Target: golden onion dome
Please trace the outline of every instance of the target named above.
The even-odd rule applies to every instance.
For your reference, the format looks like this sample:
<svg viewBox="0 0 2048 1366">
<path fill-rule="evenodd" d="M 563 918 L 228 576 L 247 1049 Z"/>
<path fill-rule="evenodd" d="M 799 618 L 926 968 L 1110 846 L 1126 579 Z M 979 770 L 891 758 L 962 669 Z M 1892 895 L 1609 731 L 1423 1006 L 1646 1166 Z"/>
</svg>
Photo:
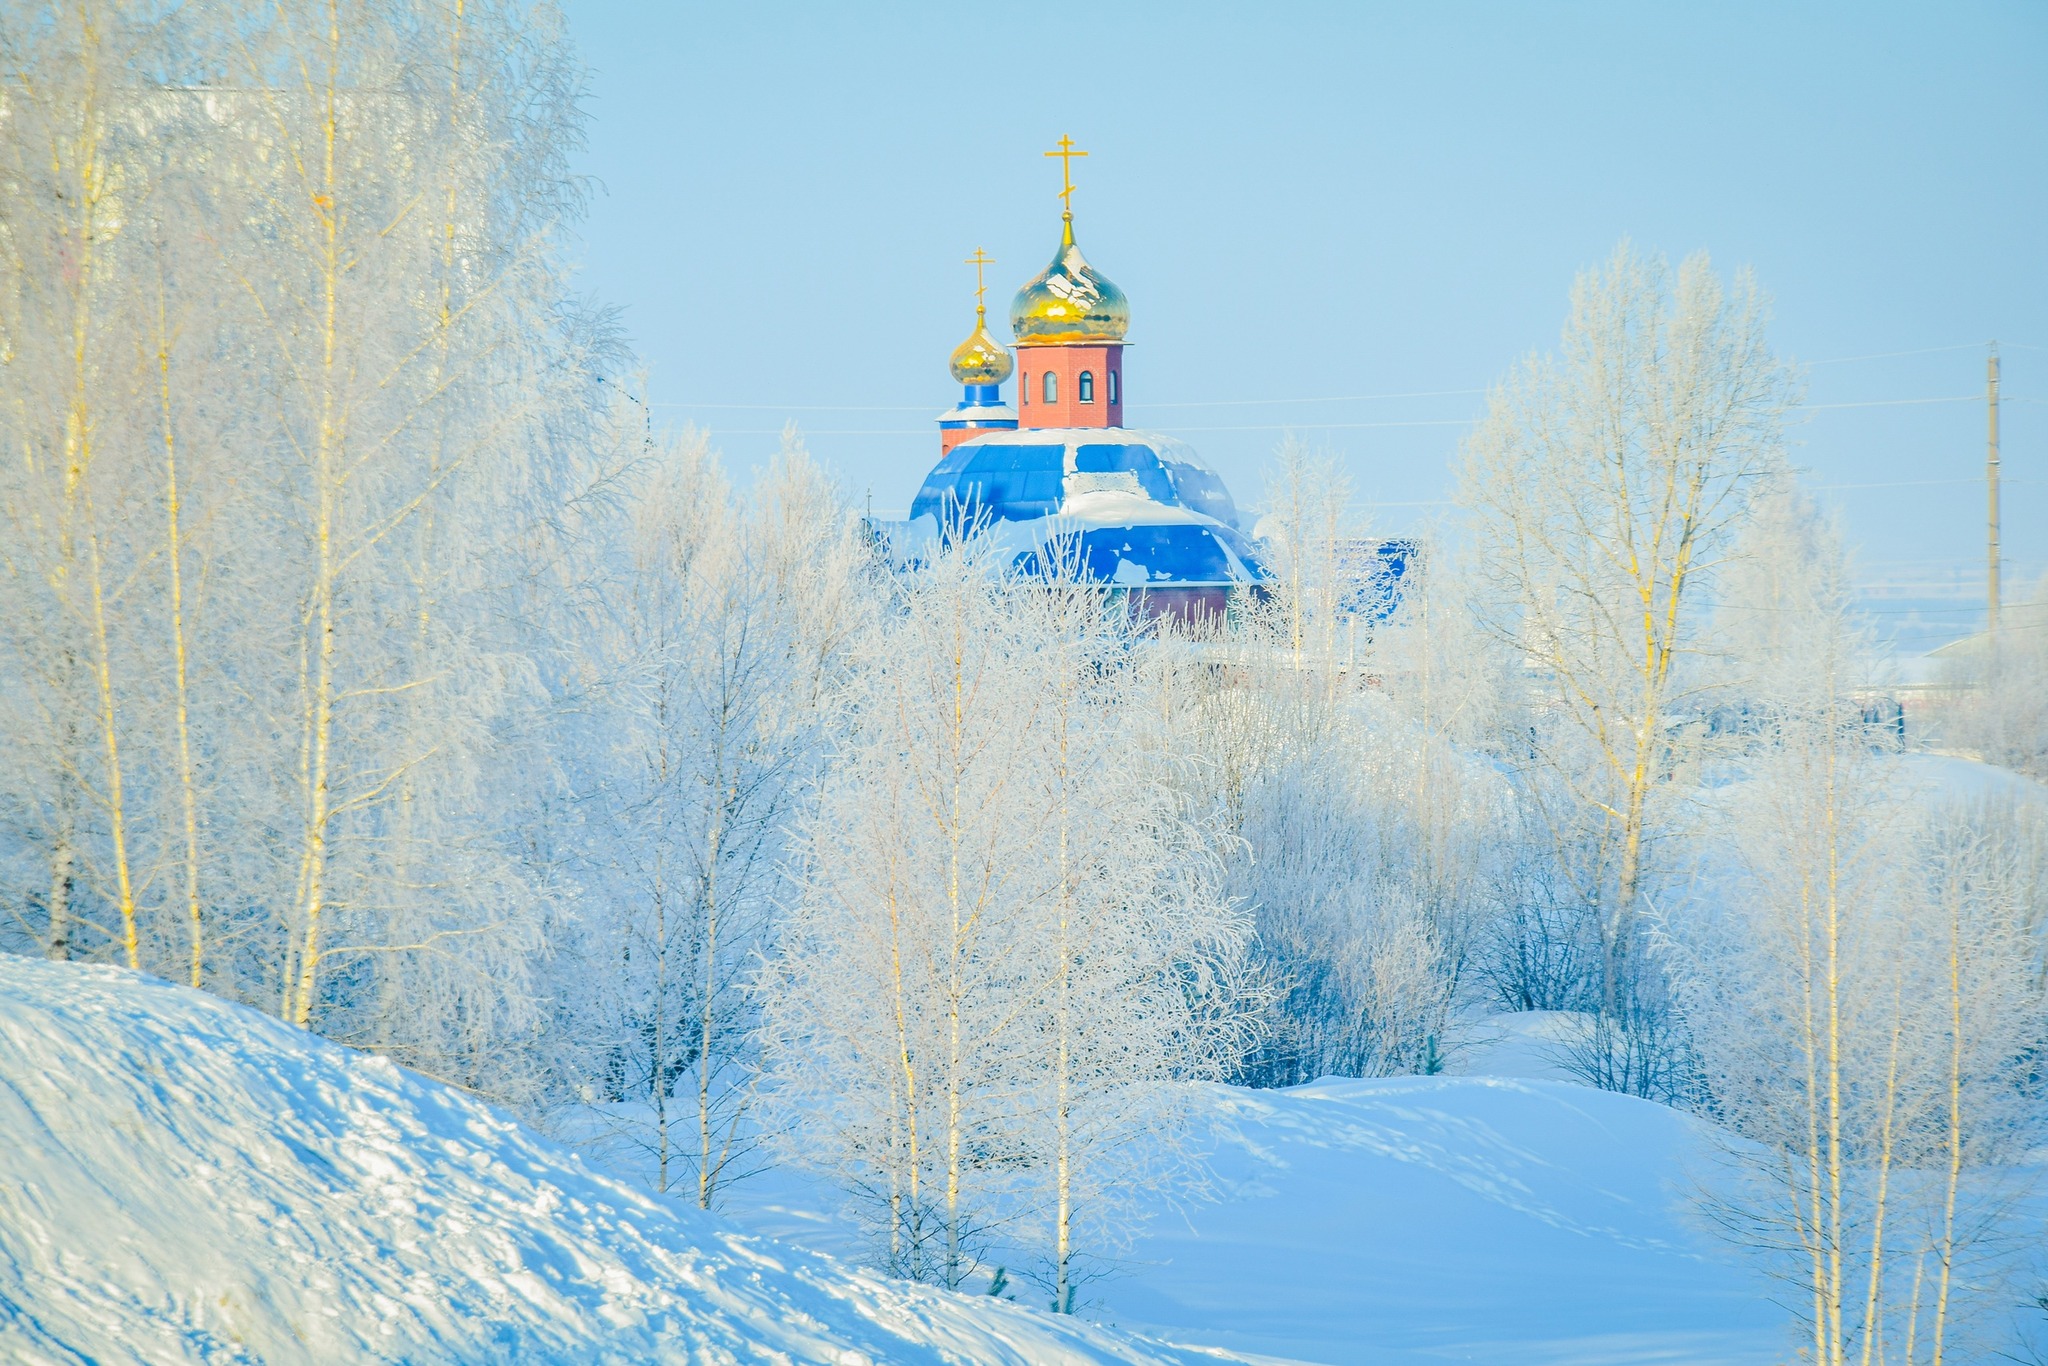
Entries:
<svg viewBox="0 0 2048 1366">
<path fill-rule="evenodd" d="M 964 385 L 999 385 L 1013 373 L 1013 362 L 1009 351 L 987 331 L 985 307 L 978 306 L 975 331 L 953 351 L 948 365 L 955 381 Z"/>
<path fill-rule="evenodd" d="M 1086 263 L 1073 237 L 1071 214 L 1064 218 L 1061 248 L 1047 269 L 1017 292 L 1010 309 L 1010 321 L 1018 345 L 1045 345 L 1080 342 L 1121 343 L 1129 324 L 1129 303 L 1121 290 Z"/>
</svg>

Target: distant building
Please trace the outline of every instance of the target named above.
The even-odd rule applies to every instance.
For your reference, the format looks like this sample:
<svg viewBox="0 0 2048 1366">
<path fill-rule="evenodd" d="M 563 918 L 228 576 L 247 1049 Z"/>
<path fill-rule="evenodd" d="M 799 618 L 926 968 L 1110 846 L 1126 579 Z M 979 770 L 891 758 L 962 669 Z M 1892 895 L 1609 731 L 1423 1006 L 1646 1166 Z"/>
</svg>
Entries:
<svg viewBox="0 0 2048 1366">
<path fill-rule="evenodd" d="M 1086 156 L 1061 139 L 1064 184 L 1061 240 L 1051 264 L 1017 292 L 1009 308 L 1016 358 L 989 332 L 978 286 L 975 331 L 951 354 L 950 373 L 964 388 L 961 403 L 938 416 L 940 460 L 921 484 L 906 524 L 880 528 L 898 559 L 917 559 L 955 525 L 972 524 L 1008 543 L 1027 572 L 1044 563 L 1055 539 L 1082 574 L 1124 595 L 1146 616 L 1192 617 L 1226 611 L 1234 594 L 1260 591 L 1272 578 L 1223 482 L 1186 444 L 1168 436 L 1124 428 L 1123 356 L 1130 309 L 1124 293 L 1085 260 L 1073 236 L 1071 157 Z M 1015 373 L 1019 399 L 1014 408 L 1002 401 L 1002 385 Z M 971 260 L 979 272 L 989 259 L 978 250 Z"/>
</svg>

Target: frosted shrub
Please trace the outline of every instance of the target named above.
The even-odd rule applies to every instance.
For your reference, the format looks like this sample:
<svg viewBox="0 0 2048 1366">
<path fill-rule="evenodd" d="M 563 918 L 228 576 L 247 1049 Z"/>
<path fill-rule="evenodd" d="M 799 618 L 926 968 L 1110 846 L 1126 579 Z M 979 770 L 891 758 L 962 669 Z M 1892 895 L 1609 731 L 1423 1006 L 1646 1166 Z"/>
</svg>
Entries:
<svg viewBox="0 0 2048 1366">
<path fill-rule="evenodd" d="M 807 829 L 790 925 L 760 985 L 773 1105 L 789 1157 L 837 1177 L 875 1233 L 879 1258 L 894 1272 L 958 1287 L 993 1241 L 1028 1242 L 1036 1228 L 1055 1307 L 1070 1308 L 1077 1272 L 1121 1241 L 1129 1195 L 1174 1173 L 1140 1159 L 1171 1149 L 1180 1080 L 1212 1075 L 1234 1024 L 1226 984 L 1244 929 L 1219 896 L 1206 840 L 1179 815 L 1143 743 L 1151 728 L 1134 706 L 1119 628 L 1091 587 L 1018 582 L 987 561 L 985 542 L 966 537 L 900 585 L 901 600 L 855 644 L 849 734 Z"/>
<path fill-rule="evenodd" d="M 1936 719 L 1941 743 L 1981 755 L 1986 760 L 2048 782 L 2048 577 L 2034 587 L 2031 600 L 2005 605 L 1998 633 L 1973 644 L 1978 648 L 1949 667 L 1946 696 Z"/>
</svg>

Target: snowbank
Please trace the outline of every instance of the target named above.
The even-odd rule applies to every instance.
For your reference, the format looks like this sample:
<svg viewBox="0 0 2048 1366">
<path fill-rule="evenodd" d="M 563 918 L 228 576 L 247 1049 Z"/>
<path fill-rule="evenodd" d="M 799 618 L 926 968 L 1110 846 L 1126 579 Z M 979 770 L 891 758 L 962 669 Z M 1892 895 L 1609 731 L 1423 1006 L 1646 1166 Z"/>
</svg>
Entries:
<svg viewBox="0 0 2048 1366">
<path fill-rule="evenodd" d="M 1694 1365 L 1776 1362 L 1786 1341 L 1783 1312 L 1765 1300 L 1770 1288 L 1689 1220 L 1686 1175 L 1703 1156 L 1704 1127 L 1667 1107 L 1568 1083 L 1471 1077 L 1322 1082 L 1278 1092 L 1218 1091 L 1223 1139 L 1214 1159 L 1222 1200 L 1177 1217 L 1163 1211 L 1128 1283 L 1107 1292 L 1118 1322 L 1192 1341 L 1324 1362 L 1557 1364 L 1682 1362 Z"/>
<path fill-rule="evenodd" d="M 1779 1359 L 1783 1318 L 1757 1282 L 1683 1215 L 1686 1174 L 1700 1152 L 1701 1126 L 1667 1108 L 1564 1083 L 1479 1077 L 1330 1082 L 1271 1093 L 1214 1087 L 1216 1202 L 1161 1209 L 1123 1275 L 1087 1287 L 1100 1319 L 1190 1348 L 1171 1348 L 1006 1304 L 900 1284 L 774 1240 L 773 1232 L 825 1251 L 858 1247 L 827 1192 L 780 1174 L 735 1188 L 736 1216 L 756 1231 L 645 1197 L 468 1096 L 219 1001 L 128 972 L 0 957 L 0 1356 L 9 1360 L 121 1362 L 1060 1362 L 1285 1359 L 1316 1362 L 1745 1363 Z"/>
<path fill-rule="evenodd" d="M 1183 1356 L 1005 1304 L 936 1292 L 869 1275 L 652 1199 L 588 1170 L 576 1155 L 527 1131 L 469 1096 L 199 993 L 121 970 L 0 957 L 0 1355 L 8 1360 L 78 1362 L 803 1362 L 807 1363 L 1181 1361 Z"/>
<path fill-rule="evenodd" d="M 1154 1338 L 1271 1360 L 1406 1366 L 1464 1361 L 1511 1366 L 1763 1365 L 1787 1358 L 1787 1321 L 1766 1284 L 1688 1215 L 1689 1173 L 1704 1164 L 1708 1129 L 1671 1108 L 1570 1083 L 1468 1076 L 1326 1082 L 1274 1092 L 1212 1086 L 1214 1202 L 1159 1207 L 1121 1274 L 1084 1287 L 1085 1313 Z M 731 1190 L 736 1220 L 811 1247 L 851 1250 L 857 1245 L 834 1216 L 834 1196 L 779 1172 Z M 1503 1022 L 1504 1062 L 1544 1066 L 1543 1045 L 1569 1016 Z"/>
</svg>

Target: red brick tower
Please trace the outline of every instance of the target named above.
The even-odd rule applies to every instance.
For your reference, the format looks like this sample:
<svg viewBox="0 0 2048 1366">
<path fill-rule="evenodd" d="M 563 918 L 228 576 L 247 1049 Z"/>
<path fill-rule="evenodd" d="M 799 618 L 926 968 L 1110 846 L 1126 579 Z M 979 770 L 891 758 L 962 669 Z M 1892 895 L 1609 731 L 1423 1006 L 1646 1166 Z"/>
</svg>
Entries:
<svg viewBox="0 0 2048 1366">
<path fill-rule="evenodd" d="M 1011 306 L 1010 319 L 1018 350 L 1018 419 L 1023 428 L 1084 427 L 1119 427 L 1123 425 L 1123 349 L 1129 318 L 1128 302 L 1122 291 L 1088 264 L 1074 241 L 1072 205 L 1071 158 L 1089 155 L 1063 136 L 1058 150 L 1045 154 L 1063 159 L 1063 224 L 1061 245 L 1049 267 L 1019 291 Z"/>
</svg>

